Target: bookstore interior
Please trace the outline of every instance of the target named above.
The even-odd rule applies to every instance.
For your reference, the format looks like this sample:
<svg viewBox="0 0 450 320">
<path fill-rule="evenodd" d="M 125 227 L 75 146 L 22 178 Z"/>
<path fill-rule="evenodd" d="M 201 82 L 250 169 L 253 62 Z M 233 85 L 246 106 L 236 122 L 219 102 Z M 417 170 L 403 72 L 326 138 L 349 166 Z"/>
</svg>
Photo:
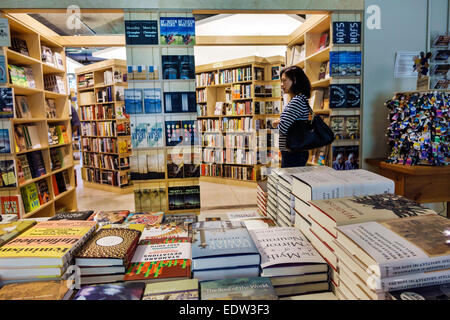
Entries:
<svg viewBox="0 0 450 320">
<path fill-rule="evenodd" d="M 356 10 L 295 10 L 259 12 L 254 10 L 134 9 L 64 9 L 33 9 L 1 8 L 0 32 L 0 300 L 450 300 L 450 236 L 449 97 L 450 40 L 448 24 L 448 0 L 434 2 L 429 14 L 443 13 L 439 24 L 417 22 L 413 31 L 423 27 L 414 46 L 394 45 L 396 22 L 383 20 L 383 29 L 377 30 L 376 12 L 362 7 Z M 286 67 L 300 67 L 310 81 L 310 120 L 321 119 L 333 131 L 333 142 L 308 151 L 306 166 L 283 167 L 278 119 L 295 107 L 281 83 Z M 380 0 L 386 18 L 392 5 Z M 384 41 L 393 48 L 379 48 Z"/>
</svg>

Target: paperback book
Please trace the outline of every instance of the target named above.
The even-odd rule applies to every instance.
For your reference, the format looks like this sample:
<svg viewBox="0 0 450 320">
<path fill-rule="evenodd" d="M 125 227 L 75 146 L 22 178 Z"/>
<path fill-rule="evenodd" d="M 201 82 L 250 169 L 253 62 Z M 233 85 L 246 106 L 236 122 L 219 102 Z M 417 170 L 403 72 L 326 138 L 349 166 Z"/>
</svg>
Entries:
<svg viewBox="0 0 450 320">
<path fill-rule="evenodd" d="M 73 298 L 72 300 L 141 300 L 145 287 L 145 283 L 112 283 L 110 284 L 98 284 L 85 286 L 81 288 Z"/>
<path fill-rule="evenodd" d="M 0 87 L 0 119 L 3 118 L 14 118 L 14 99 L 13 88 L 7 87 Z"/>
<path fill-rule="evenodd" d="M 17 186 L 17 182 L 15 168 L 15 161 L 13 160 L 0 160 L 0 189 L 3 188 L 10 188 L 15 187 Z"/>
<path fill-rule="evenodd" d="M 124 89 L 125 110 L 126 114 L 139 114 L 143 113 L 142 103 L 142 89 Z"/>
<path fill-rule="evenodd" d="M 195 18 L 191 17 L 160 17 L 160 41 L 162 45 L 187 45 L 191 46 L 195 45 Z"/>
<path fill-rule="evenodd" d="M 162 65 L 163 79 L 172 80 L 170 79 L 195 80 L 195 75 L 194 66 L 195 68 L 194 59 L 194 55 L 162 55 Z"/>
<path fill-rule="evenodd" d="M 202 300 L 278 300 L 278 296 L 276 294 L 269 278 L 259 277 L 254 277 L 250 278 L 227 279 L 203 282 L 200 285 L 201 296 Z"/>
<path fill-rule="evenodd" d="M 161 89 L 159 88 L 152 88 L 150 89 L 143 89 L 144 103 L 144 112 L 147 114 L 156 113 L 160 113 L 162 112 L 161 99 Z"/>
<path fill-rule="evenodd" d="M 9 134 L 9 129 L 1 128 L 0 131 L 0 153 L 11 153 L 10 141 Z"/>
<path fill-rule="evenodd" d="M 142 300 L 199 300 L 199 283 L 198 279 L 186 279 L 184 280 L 167 281 L 158 283 L 147 283 Z"/>
</svg>

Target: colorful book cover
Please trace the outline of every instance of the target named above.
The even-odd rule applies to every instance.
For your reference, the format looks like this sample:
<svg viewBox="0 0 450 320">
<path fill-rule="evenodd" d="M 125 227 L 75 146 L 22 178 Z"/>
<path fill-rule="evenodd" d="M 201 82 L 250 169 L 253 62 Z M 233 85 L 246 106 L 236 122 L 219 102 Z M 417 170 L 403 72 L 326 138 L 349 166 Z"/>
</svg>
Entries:
<svg viewBox="0 0 450 320">
<path fill-rule="evenodd" d="M 200 285 L 200 289 L 202 300 L 279 300 L 269 278 L 267 277 L 253 277 L 251 278 L 245 278 L 227 279 L 202 282 Z"/>
<path fill-rule="evenodd" d="M 7 80 L 7 71 L 6 66 L 5 57 L 2 53 L 0 56 L 0 84 L 6 84 Z"/>
<path fill-rule="evenodd" d="M 169 281 L 165 282 L 149 283 L 146 286 L 142 300 L 199 300 L 199 283 L 198 279 L 186 279 L 184 280 Z"/>
<path fill-rule="evenodd" d="M 21 215 L 20 204 L 20 197 L 19 195 L 15 195 L 13 196 L 0 196 L 0 214 L 11 214 L 16 215 L 19 219 Z"/>
<path fill-rule="evenodd" d="M 72 300 L 141 300 L 145 288 L 145 284 L 137 282 L 138 283 L 119 283 L 103 284 L 91 285 L 85 286 L 79 290 Z"/>
<path fill-rule="evenodd" d="M 162 45 L 188 45 L 190 46 L 195 45 L 195 18 L 191 17 L 160 17 L 160 41 Z"/>
<path fill-rule="evenodd" d="M 13 92 L 13 88 L 5 87 L 0 87 L 0 118 L 13 118 L 14 116 L 14 105 Z"/>
<path fill-rule="evenodd" d="M 14 160 L 0 160 L 0 188 L 6 188 L 15 187 L 17 186 L 17 182 L 14 163 Z"/>
<path fill-rule="evenodd" d="M 124 89 L 125 110 L 126 114 L 139 114 L 143 113 L 142 102 L 142 89 Z"/>
<path fill-rule="evenodd" d="M 394 300 L 450 300 L 450 284 L 446 283 L 446 284 L 433 285 L 406 289 L 393 291 L 389 292 L 390 297 Z M 145 299 L 145 292 L 144 297 Z"/>
<path fill-rule="evenodd" d="M 181 222 L 166 222 L 168 223 L 163 223 L 147 226 L 143 231 L 140 239 L 143 240 L 168 239 L 166 238 L 189 238 L 191 235 L 191 230 L 188 224 Z"/>
<path fill-rule="evenodd" d="M 11 153 L 10 142 L 9 133 L 9 129 L 0 129 L 0 153 Z"/>
<path fill-rule="evenodd" d="M 23 86 L 24 87 L 28 87 L 28 84 L 24 68 L 12 65 L 8 65 L 8 67 L 10 75 L 10 80 L 13 85 Z"/>
<path fill-rule="evenodd" d="M 22 221 L 17 221 L 9 223 L 4 223 L 0 224 L 0 247 L 7 243 L 36 224 L 36 221 L 32 220 L 20 220 Z"/>
<path fill-rule="evenodd" d="M 164 212 L 150 212 L 148 213 L 131 213 L 126 219 L 124 223 L 137 224 L 142 224 L 148 227 L 160 224 L 163 221 L 164 217 Z"/>
<path fill-rule="evenodd" d="M 127 217 L 130 213 L 130 211 L 128 210 L 118 210 L 114 211 L 97 211 L 88 218 L 88 221 L 95 221 L 101 225 L 104 224 L 115 223 L 119 224 L 124 222 Z"/>
<path fill-rule="evenodd" d="M 186 277 L 189 278 L 191 274 L 191 243 L 185 239 L 180 242 L 170 241 L 165 241 L 161 243 L 154 243 L 150 240 L 145 242 L 141 240 L 131 260 L 131 263 L 124 277 L 124 281 L 135 280 L 150 280 Z"/>
<path fill-rule="evenodd" d="M 151 88 L 149 89 L 143 89 L 144 101 L 144 111 L 146 114 L 153 113 L 161 113 L 162 111 L 161 98 L 161 89 L 159 88 Z"/>
<path fill-rule="evenodd" d="M 20 264 L 19 258 L 38 258 L 34 264 L 29 264 L 29 266 L 40 265 L 39 259 L 44 258 L 59 258 L 62 266 L 69 260 L 71 255 L 95 229 L 96 223 L 91 221 L 74 221 L 63 220 L 59 221 L 46 221 L 40 222 L 20 235 L 16 238 L 0 248 L 0 262 L 2 258 L 17 258 Z"/>
<path fill-rule="evenodd" d="M 163 122 L 158 118 L 154 119 L 152 119 L 152 121 L 147 123 L 147 143 L 148 147 L 162 147 L 164 143 L 163 140 Z"/>
<path fill-rule="evenodd" d="M 35 183 L 30 183 L 21 189 L 22 196 L 26 213 L 28 213 L 40 207 L 40 203 L 37 188 Z"/>
</svg>

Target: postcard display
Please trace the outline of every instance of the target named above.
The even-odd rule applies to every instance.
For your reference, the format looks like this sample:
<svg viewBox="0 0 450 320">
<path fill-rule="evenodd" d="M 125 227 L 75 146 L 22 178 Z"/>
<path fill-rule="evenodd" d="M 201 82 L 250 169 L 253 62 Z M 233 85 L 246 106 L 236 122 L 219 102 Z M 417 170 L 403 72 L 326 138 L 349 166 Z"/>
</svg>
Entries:
<svg viewBox="0 0 450 320">
<path fill-rule="evenodd" d="M 340 13 L 334 13 L 317 17 L 317 21 L 310 27 L 301 26 L 302 31 L 288 46 L 286 66 L 297 65 L 303 69 L 311 82 L 312 90 L 312 96 L 310 104 L 316 114 L 324 118 L 325 122 L 329 124 L 335 134 L 335 140 L 332 145 L 311 151 L 308 165 L 326 165 L 331 166 L 338 170 L 352 169 L 361 167 L 360 133 L 361 119 L 360 107 L 362 103 L 361 89 L 362 85 L 362 35 L 361 13 L 348 14 Z M 320 93 L 320 100 L 316 94 L 316 91 Z"/>
<path fill-rule="evenodd" d="M 7 35 L 0 44 L 0 214 L 16 214 L 20 218 L 49 217 L 62 210 L 68 211 L 77 209 L 71 133 L 64 48 L 61 44 L 30 28 L 14 17 L 6 15 L 0 18 L 0 31 L 2 35 Z"/>
<path fill-rule="evenodd" d="M 199 184 L 201 153 L 196 125 L 195 76 L 194 51 L 195 37 L 195 21 L 192 12 L 163 12 L 159 11 L 135 12 L 125 12 L 128 88 L 125 92 L 125 111 L 130 117 L 132 152 L 130 159 L 131 179 L 134 185 L 135 211 L 200 212 L 200 188 Z"/>
</svg>

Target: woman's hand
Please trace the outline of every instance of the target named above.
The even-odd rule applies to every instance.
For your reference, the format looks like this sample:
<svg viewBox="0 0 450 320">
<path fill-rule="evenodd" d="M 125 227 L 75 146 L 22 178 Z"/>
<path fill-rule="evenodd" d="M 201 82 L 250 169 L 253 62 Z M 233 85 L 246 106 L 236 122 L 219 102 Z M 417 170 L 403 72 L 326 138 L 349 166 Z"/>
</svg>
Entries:
<svg viewBox="0 0 450 320">
<path fill-rule="evenodd" d="M 280 122 L 280 121 L 281 120 L 277 119 L 272 121 L 272 125 L 274 128 L 278 127 L 278 126 Z"/>
</svg>

